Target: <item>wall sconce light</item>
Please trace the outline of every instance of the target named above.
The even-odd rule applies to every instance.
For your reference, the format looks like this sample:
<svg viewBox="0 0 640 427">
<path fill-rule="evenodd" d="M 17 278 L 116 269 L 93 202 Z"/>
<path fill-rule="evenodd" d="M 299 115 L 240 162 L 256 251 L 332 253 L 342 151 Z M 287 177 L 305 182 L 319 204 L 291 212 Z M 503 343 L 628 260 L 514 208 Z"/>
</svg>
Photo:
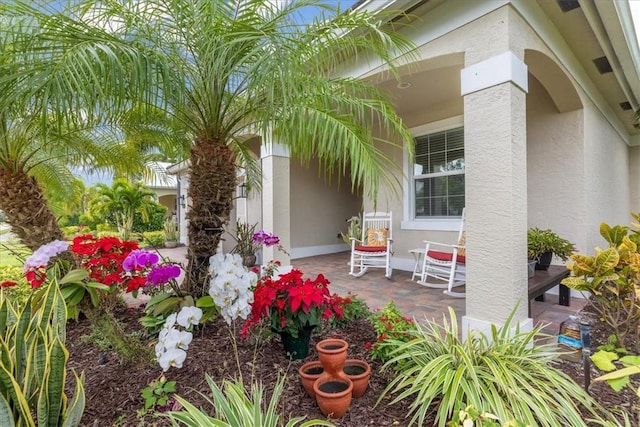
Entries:
<svg viewBox="0 0 640 427">
<path fill-rule="evenodd" d="M 182 208 L 186 208 L 186 204 L 185 195 L 180 195 L 179 198 L 180 207 Z"/>
<path fill-rule="evenodd" d="M 247 190 L 247 184 L 243 182 L 242 184 L 238 186 L 238 194 L 237 198 L 246 198 L 248 197 Z"/>
</svg>

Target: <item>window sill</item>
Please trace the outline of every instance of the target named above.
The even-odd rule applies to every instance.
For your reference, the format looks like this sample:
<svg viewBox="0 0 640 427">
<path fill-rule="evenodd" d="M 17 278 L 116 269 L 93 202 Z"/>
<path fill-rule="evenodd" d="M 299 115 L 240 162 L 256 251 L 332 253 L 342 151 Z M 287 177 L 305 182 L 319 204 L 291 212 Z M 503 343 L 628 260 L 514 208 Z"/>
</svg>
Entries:
<svg viewBox="0 0 640 427">
<path fill-rule="evenodd" d="M 450 219 L 427 219 L 421 220 L 401 221 L 401 230 L 418 230 L 441 231 L 459 231 L 460 227 L 460 218 L 452 218 Z"/>
</svg>

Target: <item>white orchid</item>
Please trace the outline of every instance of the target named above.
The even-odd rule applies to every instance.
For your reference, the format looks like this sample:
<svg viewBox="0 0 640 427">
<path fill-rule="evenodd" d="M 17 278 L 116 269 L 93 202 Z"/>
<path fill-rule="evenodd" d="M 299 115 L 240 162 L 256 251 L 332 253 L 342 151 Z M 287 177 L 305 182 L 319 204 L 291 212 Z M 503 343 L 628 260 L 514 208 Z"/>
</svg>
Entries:
<svg viewBox="0 0 640 427">
<path fill-rule="evenodd" d="M 194 306 L 184 306 L 178 314 L 176 320 L 178 325 L 188 328 L 193 325 L 198 325 L 201 318 L 204 312 L 199 308 Z"/>
<path fill-rule="evenodd" d="M 165 351 L 158 359 L 158 361 L 164 372 L 166 371 L 171 367 L 181 368 L 186 358 L 186 351 L 178 348 L 171 348 Z"/>
<path fill-rule="evenodd" d="M 251 289 L 255 286 L 258 276 L 253 272 L 246 270 L 242 264 L 242 259 L 240 255 L 236 254 L 228 254 L 224 255 L 219 253 L 210 258 L 210 265 L 209 269 L 211 276 L 209 293 L 213 300 L 214 304 L 221 309 L 221 314 L 229 326 L 238 317 L 246 319 L 249 314 L 251 309 L 250 304 L 253 300 L 253 294 Z"/>
</svg>

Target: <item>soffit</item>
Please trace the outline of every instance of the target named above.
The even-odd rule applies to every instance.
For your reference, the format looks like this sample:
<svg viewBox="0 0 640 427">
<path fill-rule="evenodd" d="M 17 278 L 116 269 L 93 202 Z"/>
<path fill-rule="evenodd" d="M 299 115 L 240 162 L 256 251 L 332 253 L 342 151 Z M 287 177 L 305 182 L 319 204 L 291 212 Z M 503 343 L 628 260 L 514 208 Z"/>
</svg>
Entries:
<svg viewBox="0 0 640 427">
<path fill-rule="evenodd" d="M 630 102 L 633 106 L 637 101 L 628 97 L 623 89 L 622 85 L 627 84 L 624 75 L 617 76 L 615 72 L 601 74 L 593 61 L 598 58 L 607 57 L 612 66 L 619 62 L 612 51 L 601 44 L 596 35 L 598 28 L 594 29 L 595 24 L 593 15 L 590 23 L 582 6 L 563 13 L 556 1 L 539 0 L 538 4 L 548 18 L 556 28 L 590 79 L 595 85 L 602 98 L 606 101 L 610 109 L 619 119 L 627 131 L 632 135 L 640 133 L 633 125 L 634 110 L 625 110 L 621 107 L 621 103 Z M 608 43 L 609 34 L 601 34 L 602 40 Z M 587 7 L 589 2 L 579 2 Z"/>
</svg>

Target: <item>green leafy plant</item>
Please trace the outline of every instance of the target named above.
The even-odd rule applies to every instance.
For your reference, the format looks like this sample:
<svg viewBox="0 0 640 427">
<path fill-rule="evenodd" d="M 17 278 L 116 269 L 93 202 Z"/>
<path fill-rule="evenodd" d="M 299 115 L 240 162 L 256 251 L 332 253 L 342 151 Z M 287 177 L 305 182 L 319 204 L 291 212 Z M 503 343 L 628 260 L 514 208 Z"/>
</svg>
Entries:
<svg viewBox="0 0 640 427">
<path fill-rule="evenodd" d="M 640 374 L 640 356 L 636 355 L 628 355 L 621 357 L 615 352 L 600 350 L 592 355 L 590 358 L 596 367 L 601 370 L 608 373 L 598 377 L 593 381 L 607 381 L 610 387 L 617 392 L 630 385 L 630 376 Z M 623 366 L 619 367 L 613 363 L 617 361 Z M 640 386 L 636 392 L 640 397 Z"/>
<path fill-rule="evenodd" d="M 70 427 L 79 425 L 85 407 L 84 375 L 75 375 L 75 389 L 72 399 L 68 402 L 65 393 L 67 371 L 66 366 L 70 354 L 65 347 L 66 331 L 66 308 L 56 280 L 54 278 L 47 288 L 45 293 L 39 296 L 33 295 L 20 312 L 16 312 L 10 301 L 0 293 L 0 384 L 0 426 L 61 426 Z"/>
<path fill-rule="evenodd" d="M 332 297 L 334 304 L 334 310 L 337 311 L 342 310 L 342 317 L 334 315 L 328 321 L 330 327 L 343 328 L 355 320 L 370 317 L 372 313 L 365 300 L 358 296 L 349 292 L 345 297 L 334 294 Z"/>
<path fill-rule="evenodd" d="M 362 220 L 361 215 L 357 216 L 354 216 L 347 220 L 348 224 L 347 234 L 341 232 L 340 234 L 342 239 L 347 245 L 351 246 L 351 238 L 360 239 L 362 236 L 362 227 L 361 229 Z"/>
<path fill-rule="evenodd" d="M 498 417 L 490 413 L 482 412 L 471 406 L 467 406 L 466 408 L 459 411 L 456 418 L 455 416 L 447 425 L 451 427 L 528 427 L 526 424 L 512 419 L 505 422 L 501 422 Z"/>
<path fill-rule="evenodd" d="M 375 343 L 367 343 L 367 347 L 371 352 L 372 358 L 387 362 L 391 359 L 391 354 L 398 342 L 407 342 L 415 337 L 413 333 L 416 329 L 416 325 L 413 319 L 403 316 L 403 315 L 392 300 L 381 310 L 375 310 L 372 314 L 370 318 L 376 332 L 377 340 Z"/>
<path fill-rule="evenodd" d="M 148 385 L 142 389 L 141 394 L 145 401 L 144 408 L 145 412 L 154 409 L 162 411 L 167 404 L 168 404 L 172 394 L 176 392 L 176 380 L 167 381 L 166 377 L 163 374 L 158 380 L 154 380 Z"/>
<path fill-rule="evenodd" d="M 529 259 L 539 261 L 540 257 L 543 253 L 550 252 L 565 261 L 566 261 L 573 252 L 575 252 L 575 246 L 570 242 L 548 229 L 545 230 L 534 227 L 529 229 L 527 234 L 528 240 L 527 254 Z"/>
<path fill-rule="evenodd" d="M 204 396 L 214 409 L 214 416 L 210 416 L 205 412 L 179 396 L 174 397 L 185 408 L 180 411 L 169 412 L 165 414 L 170 418 L 174 426 L 181 424 L 194 427 L 226 427 L 245 426 L 278 427 L 283 425 L 282 416 L 277 413 L 286 378 L 282 377 L 277 380 L 270 400 L 265 396 L 263 384 L 255 382 L 251 384 L 250 391 L 246 390 L 241 380 L 225 380 L 221 386 L 216 385 L 210 376 L 206 374 L 205 378 L 211 390 L 211 398 Z M 335 426 L 327 421 L 316 419 L 303 422 L 302 416 L 287 421 L 285 427 Z"/>
<path fill-rule="evenodd" d="M 618 340 L 618 347 L 626 347 L 626 338 L 629 334 L 637 332 L 637 326 L 640 321 L 640 303 L 638 299 L 640 292 L 640 255 L 638 251 L 638 243 L 640 236 L 636 230 L 629 234 L 629 227 L 618 225 L 612 227 L 603 222 L 600 226 L 600 234 L 610 246 L 605 249 L 596 248 L 595 255 L 591 256 L 577 254 L 570 256 L 573 262 L 567 266 L 572 272 L 572 276 L 563 280 L 562 284 L 582 292 L 590 292 L 590 297 L 588 301 L 589 307 L 595 312 L 600 321 L 604 322 L 611 327 Z M 636 220 L 639 216 L 633 215 Z"/>
<path fill-rule="evenodd" d="M 163 247 L 165 242 L 166 237 L 166 233 L 163 231 L 150 231 L 142 233 L 143 239 L 143 244 L 146 245 L 157 248 L 159 247 Z"/>
<path fill-rule="evenodd" d="M 23 272 L 21 268 L 14 266 L 0 266 L 0 289 L 4 294 L 12 303 L 14 307 L 18 310 L 26 303 L 31 293 L 31 289 L 23 275 Z"/>
<path fill-rule="evenodd" d="M 378 402 L 388 394 L 394 394 L 393 403 L 406 400 L 409 413 L 412 417 L 409 424 L 424 425 L 425 417 L 436 407 L 436 425 L 443 427 L 449 419 L 469 406 L 493 414 L 501 420 L 516 419 L 533 426 L 587 426 L 578 406 L 588 411 L 596 419 L 611 418 L 610 414 L 593 400 L 584 389 L 563 372 L 552 367 L 547 363 L 559 357 L 556 344 L 537 345 L 534 339 L 542 334 L 540 325 L 527 332 L 521 332 L 518 324 L 514 324 L 514 310 L 501 327 L 492 326 L 490 336 L 475 330 L 464 341 L 459 337 L 458 324 L 454 310 L 449 308 L 450 320 L 444 319 L 442 325 L 428 320 L 426 326 L 417 325 L 410 341 L 390 340 L 392 359 L 384 365 L 384 369 L 400 367 L 395 372 L 395 377 L 384 390 Z"/>
<path fill-rule="evenodd" d="M 611 334 L 607 339 L 607 343 L 599 345 L 596 350 L 598 350 L 610 352 L 614 352 L 618 354 L 627 354 L 628 350 L 624 347 L 618 346 L 618 339 L 615 334 Z"/>
</svg>

